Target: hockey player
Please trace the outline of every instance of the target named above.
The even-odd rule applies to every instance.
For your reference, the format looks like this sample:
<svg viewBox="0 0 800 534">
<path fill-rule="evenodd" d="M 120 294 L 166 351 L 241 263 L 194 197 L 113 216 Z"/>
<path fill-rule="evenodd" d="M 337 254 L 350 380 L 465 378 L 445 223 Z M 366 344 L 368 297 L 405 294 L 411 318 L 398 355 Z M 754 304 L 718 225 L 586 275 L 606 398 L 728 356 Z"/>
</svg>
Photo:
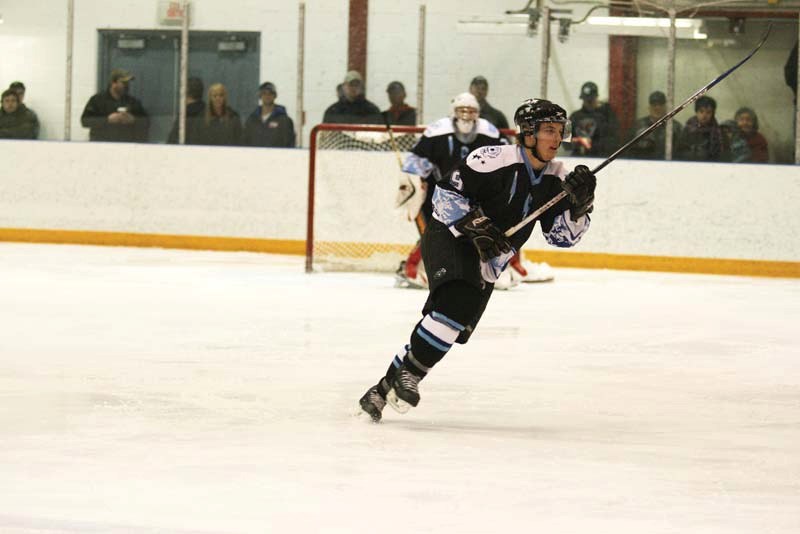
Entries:
<svg viewBox="0 0 800 534">
<path fill-rule="evenodd" d="M 529 99 L 516 110 L 514 117 L 519 145 L 489 146 L 474 150 L 450 177 L 437 183 L 433 198 L 433 216 L 422 238 L 422 255 L 429 274 L 429 295 L 422 311 L 423 317 L 413 329 L 409 341 L 393 359 L 385 375 L 360 398 L 360 408 L 375 422 L 380 421 L 387 400 L 400 414 L 419 404 L 419 383 L 445 355 L 454 343 L 466 343 L 481 318 L 498 278 L 513 255 L 531 235 L 535 222 L 531 222 L 507 238 L 504 233 L 563 190 L 567 196 L 537 218 L 544 236 L 551 246 L 570 247 L 576 244 L 589 228 L 596 181 L 594 174 L 585 166 L 580 165 L 568 174 L 562 163 L 554 160 L 559 145 L 570 140 L 571 126 L 564 109 L 546 100 Z"/>
<path fill-rule="evenodd" d="M 430 220 L 433 212 L 432 201 L 435 186 L 438 181 L 447 179 L 449 175 L 466 156 L 475 149 L 484 146 L 497 145 L 502 142 L 499 131 L 487 120 L 479 118 L 479 105 L 474 96 L 469 93 L 462 93 L 451 99 L 451 115 L 429 125 L 404 162 L 401 170 L 414 176 L 415 187 L 404 190 L 415 192 L 413 197 L 403 196 L 403 185 L 397 201 L 407 207 L 409 220 L 414 220 L 421 212 L 424 223 L 420 229 L 421 234 Z M 414 247 L 405 261 L 400 264 L 397 273 L 397 286 L 427 288 L 424 269 L 420 268 L 421 253 L 419 241 Z"/>
</svg>

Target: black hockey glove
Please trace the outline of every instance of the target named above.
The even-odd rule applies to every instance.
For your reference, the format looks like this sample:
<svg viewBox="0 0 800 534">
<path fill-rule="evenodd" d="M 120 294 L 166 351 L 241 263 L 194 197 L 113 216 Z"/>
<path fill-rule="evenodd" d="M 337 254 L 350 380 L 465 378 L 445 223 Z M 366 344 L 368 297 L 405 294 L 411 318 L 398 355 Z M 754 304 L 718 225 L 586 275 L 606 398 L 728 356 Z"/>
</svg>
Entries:
<svg viewBox="0 0 800 534">
<path fill-rule="evenodd" d="M 594 194 L 596 186 L 596 177 L 586 165 L 578 165 L 574 170 L 567 175 L 565 180 L 561 184 L 562 189 L 569 195 L 571 217 L 572 221 L 576 221 L 582 216 L 591 212 L 593 208 Z"/>
<path fill-rule="evenodd" d="M 481 208 L 477 206 L 461 219 L 454 223 L 454 227 L 460 232 L 468 237 L 474 244 L 482 261 L 489 261 L 493 258 L 509 251 L 513 248 L 501 230 L 493 224 L 490 218 L 486 216 Z"/>
</svg>

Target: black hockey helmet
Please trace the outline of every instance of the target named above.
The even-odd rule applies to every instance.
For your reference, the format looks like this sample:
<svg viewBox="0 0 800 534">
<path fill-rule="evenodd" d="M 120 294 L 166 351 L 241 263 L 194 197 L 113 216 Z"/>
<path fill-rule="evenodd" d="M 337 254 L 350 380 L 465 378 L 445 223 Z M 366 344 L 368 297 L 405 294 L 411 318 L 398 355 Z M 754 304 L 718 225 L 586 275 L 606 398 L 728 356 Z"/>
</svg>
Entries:
<svg viewBox="0 0 800 534">
<path fill-rule="evenodd" d="M 518 137 L 519 142 L 523 144 L 523 136 L 530 135 L 536 136 L 540 123 L 558 123 L 563 124 L 562 142 L 569 142 L 571 139 L 571 122 L 568 118 L 564 109 L 548 100 L 542 99 L 526 99 L 517 109 L 514 115 L 514 121 L 517 127 Z"/>
</svg>

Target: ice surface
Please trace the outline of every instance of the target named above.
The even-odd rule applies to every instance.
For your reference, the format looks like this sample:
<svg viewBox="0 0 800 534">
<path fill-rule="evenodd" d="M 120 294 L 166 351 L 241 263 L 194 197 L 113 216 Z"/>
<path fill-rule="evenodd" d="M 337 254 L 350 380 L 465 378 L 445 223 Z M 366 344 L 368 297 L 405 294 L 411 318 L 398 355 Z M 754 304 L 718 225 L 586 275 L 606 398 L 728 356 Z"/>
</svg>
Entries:
<svg viewBox="0 0 800 534">
<path fill-rule="evenodd" d="M 422 384 L 420 406 L 403 417 L 387 409 L 383 424 L 371 425 L 352 415 L 361 394 L 378 379 L 409 334 L 426 296 L 422 291 L 393 289 L 391 275 L 302 273 L 302 258 L 249 254 L 0 243 L 0 531 L 4 533 L 518 533 L 800 533 L 800 281 L 791 280 L 557 269 L 555 282 L 497 293 L 470 344 L 456 347 Z"/>
</svg>

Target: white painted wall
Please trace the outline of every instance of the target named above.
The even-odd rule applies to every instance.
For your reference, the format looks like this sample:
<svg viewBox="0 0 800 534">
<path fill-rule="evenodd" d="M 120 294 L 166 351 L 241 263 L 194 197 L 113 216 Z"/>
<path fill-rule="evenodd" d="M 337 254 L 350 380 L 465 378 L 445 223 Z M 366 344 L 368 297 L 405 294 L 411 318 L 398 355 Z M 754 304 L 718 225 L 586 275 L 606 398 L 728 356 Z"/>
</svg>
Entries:
<svg viewBox="0 0 800 534">
<path fill-rule="evenodd" d="M 412 106 L 417 100 L 417 42 L 419 5 L 427 4 L 427 22 L 425 119 L 428 123 L 448 113 L 451 96 L 467 90 L 469 82 L 478 73 L 488 77 L 490 84 L 489 101 L 510 118 L 521 101 L 538 93 L 540 39 L 516 35 L 498 36 L 458 34 L 455 22 L 464 17 L 501 14 L 507 9 L 519 9 L 519 0 L 504 0 L 488 4 L 481 0 L 439 0 L 435 2 L 371 0 L 369 20 L 367 97 L 382 109 L 389 107 L 384 88 L 395 78 L 404 82 Z M 3 4 L 4 25 L 0 25 L 0 45 L 15 52 L 0 64 L 0 87 L 20 78 L 28 85 L 28 104 L 40 114 L 44 139 L 61 139 L 63 131 L 66 28 L 66 0 L 30 0 Z M 279 89 L 279 102 L 286 106 L 291 117 L 296 117 L 296 82 L 298 1 L 268 0 L 193 0 L 192 30 L 260 31 L 262 40 L 261 79 L 273 81 Z M 156 0 L 115 0 L 111 6 L 106 0 L 75 0 L 75 31 L 73 79 L 72 140 L 88 140 L 88 131 L 80 125 L 80 115 L 87 100 L 97 89 L 98 29 L 157 29 Z M 306 140 L 311 126 L 321 121 L 325 109 L 335 100 L 335 88 L 347 71 L 348 1 L 306 0 L 306 59 L 305 74 Z M 608 54 L 605 40 L 586 42 L 584 38 L 568 47 L 555 47 L 551 98 L 577 106 L 577 90 L 585 79 L 594 79 L 606 95 Z"/>
<path fill-rule="evenodd" d="M 260 149 L 121 144 L 0 141 L 0 161 L 7 162 L 0 185 L 0 228 L 60 229 L 304 240 L 306 228 L 308 152 L 302 149 Z M 721 164 L 647 162 L 620 160 L 607 167 L 600 176 L 592 228 L 576 251 L 671 256 L 765 260 L 800 261 L 800 222 L 795 213 L 800 201 L 800 177 L 794 166 L 753 166 Z M 397 164 L 393 153 L 328 153 L 320 160 L 318 232 L 336 240 L 410 244 L 416 239 L 412 223 L 402 222 L 392 208 L 396 186 Z M 548 248 L 536 231 L 531 248 Z"/>
<path fill-rule="evenodd" d="M 469 81 L 479 73 L 490 81 L 489 101 L 510 117 L 522 99 L 538 95 L 541 39 L 518 35 L 485 35 L 458 33 L 457 20 L 478 16 L 499 16 L 509 9 L 518 9 L 525 4 L 519 0 L 407 0 L 370 0 L 366 95 L 382 109 L 388 106 L 385 90 L 387 83 L 398 78 L 405 83 L 410 104 L 416 104 L 418 11 L 421 4 L 427 5 L 425 123 L 447 114 L 450 97 L 467 89 Z M 63 130 L 64 102 L 66 0 L 30 0 L 1 3 L 4 22 L 0 27 L 0 45 L 4 51 L 0 69 L 0 88 L 19 78 L 28 85 L 28 103 L 41 117 L 44 139 L 61 139 Z M 194 0 L 192 30 L 260 32 L 262 41 L 261 79 L 273 81 L 279 89 L 279 100 L 296 119 L 296 73 L 299 0 Z M 795 20 L 777 25 L 769 43 L 746 67 L 711 92 L 720 104 L 720 117 L 727 118 L 741 105 L 751 104 L 758 112 L 773 155 L 781 163 L 793 160 L 791 95 L 783 82 L 782 67 L 797 34 Z M 348 0 L 306 0 L 305 137 L 335 98 L 335 86 L 342 80 L 347 66 Z M 157 29 L 156 0 L 75 0 L 74 86 L 72 112 L 72 139 L 87 140 L 89 132 L 80 126 L 79 117 L 88 98 L 97 90 L 97 29 Z M 586 79 L 599 83 L 601 98 L 608 98 L 608 37 L 573 35 L 567 43 L 553 42 L 548 96 L 572 112 L 580 106 L 579 87 Z M 758 22 L 751 22 L 744 37 L 732 48 L 707 48 L 707 43 L 680 41 L 678 52 L 677 96 L 681 100 L 742 57 L 759 35 Z M 640 115 L 645 114 L 647 94 L 665 85 L 666 39 L 640 39 L 637 107 Z M 582 15 L 587 4 L 572 4 L 574 19 Z M 678 116 L 684 123 L 690 110 Z"/>
</svg>

